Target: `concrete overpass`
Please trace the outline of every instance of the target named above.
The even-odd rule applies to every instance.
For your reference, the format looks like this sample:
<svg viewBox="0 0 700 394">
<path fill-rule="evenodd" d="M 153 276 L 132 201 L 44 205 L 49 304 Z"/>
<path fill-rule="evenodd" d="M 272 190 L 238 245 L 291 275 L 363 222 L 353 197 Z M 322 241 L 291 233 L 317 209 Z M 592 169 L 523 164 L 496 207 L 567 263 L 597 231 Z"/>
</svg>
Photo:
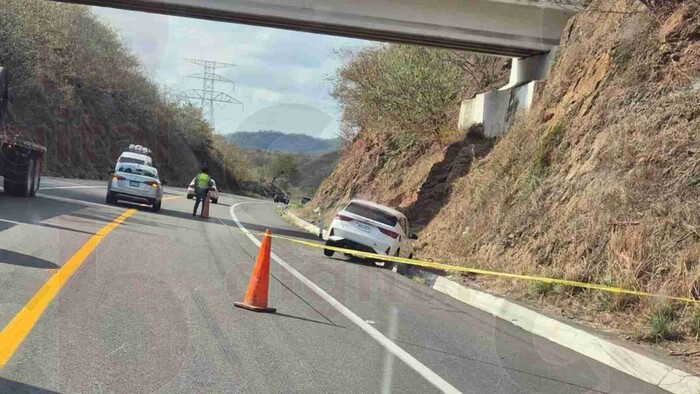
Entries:
<svg viewBox="0 0 700 394">
<path fill-rule="evenodd" d="M 536 94 L 541 80 L 545 79 L 560 41 L 561 34 L 569 18 L 577 12 L 578 0 L 303 0 L 55 0 L 60 1 L 180 16 L 263 26 L 389 42 L 426 45 L 468 51 L 513 58 L 509 83 L 499 90 L 483 93 L 461 103 L 458 128 L 465 131 L 475 124 L 482 124 L 486 136 L 495 137 L 505 132 L 517 112 L 529 108 Z"/>
<path fill-rule="evenodd" d="M 535 0 L 314 0 L 72 0 L 65 0 L 69 2 L 158 13 L 335 35 L 381 41 L 428 45 L 510 57 L 525 57 L 545 53 L 558 45 L 561 33 L 567 21 L 577 11 L 571 6 L 561 6 L 549 1 L 539 3 Z"/>
</svg>

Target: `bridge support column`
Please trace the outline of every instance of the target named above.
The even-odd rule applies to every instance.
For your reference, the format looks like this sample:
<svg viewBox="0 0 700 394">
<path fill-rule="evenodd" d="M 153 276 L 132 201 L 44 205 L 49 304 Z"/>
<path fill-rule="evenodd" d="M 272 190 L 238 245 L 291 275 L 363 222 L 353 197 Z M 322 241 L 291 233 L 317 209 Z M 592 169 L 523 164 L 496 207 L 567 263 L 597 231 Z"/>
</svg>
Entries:
<svg viewBox="0 0 700 394">
<path fill-rule="evenodd" d="M 476 95 L 473 99 L 465 100 L 461 102 L 458 129 L 465 132 L 473 125 L 482 123 L 484 135 L 490 138 L 494 138 L 504 133 L 507 129 L 516 113 L 530 108 L 535 95 L 540 87 L 556 57 L 556 48 L 548 53 L 524 58 L 514 58 L 512 62 L 509 84 L 497 90 Z"/>
</svg>

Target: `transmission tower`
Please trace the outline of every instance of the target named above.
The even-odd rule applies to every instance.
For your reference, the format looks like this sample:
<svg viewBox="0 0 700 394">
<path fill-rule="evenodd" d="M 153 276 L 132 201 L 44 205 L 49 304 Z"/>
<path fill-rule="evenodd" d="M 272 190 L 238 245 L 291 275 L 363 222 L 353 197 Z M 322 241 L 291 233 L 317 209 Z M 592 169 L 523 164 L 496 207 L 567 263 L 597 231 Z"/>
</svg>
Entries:
<svg viewBox="0 0 700 394">
<path fill-rule="evenodd" d="M 209 118 L 210 123 L 214 128 L 214 103 L 219 102 L 233 104 L 244 104 L 227 93 L 213 90 L 216 82 L 230 83 L 234 88 L 236 83 L 215 73 L 217 69 L 226 68 L 235 66 L 234 64 L 217 62 L 208 60 L 185 58 L 186 61 L 204 67 L 204 72 L 188 75 L 187 78 L 202 79 L 202 89 L 191 89 L 180 93 L 180 98 L 200 101 L 201 108 L 204 116 Z"/>
</svg>

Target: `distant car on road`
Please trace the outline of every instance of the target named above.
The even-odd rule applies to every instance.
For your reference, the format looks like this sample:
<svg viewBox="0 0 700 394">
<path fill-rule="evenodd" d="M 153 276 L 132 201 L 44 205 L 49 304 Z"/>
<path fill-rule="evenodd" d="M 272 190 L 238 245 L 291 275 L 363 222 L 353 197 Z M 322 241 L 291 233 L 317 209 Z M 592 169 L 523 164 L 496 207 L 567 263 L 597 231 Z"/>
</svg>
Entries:
<svg viewBox="0 0 700 394">
<path fill-rule="evenodd" d="M 158 177 L 158 172 L 156 168 L 144 165 L 133 163 L 119 163 L 116 168 L 108 184 L 106 199 L 107 204 L 116 204 L 119 200 L 151 205 L 154 212 L 160 211 L 163 195 L 163 191 L 161 183 Z"/>
<path fill-rule="evenodd" d="M 212 185 L 209 190 L 209 198 L 212 203 L 217 204 L 219 196 L 219 190 L 214 179 L 212 177 Z M 194 199 L 194 185 L 196 178 L 196 176 L 190 183 L 188 187 L 187 194 L 187 199 Z"/>
<path fill-rule="evenodd" d="M 289 204 L 289 198 L 286 194 L 277 193 L 274 198 L 274 202 L 277 203 Z"/>
<path fill-rule="evenodd" d="M 384 255 L 413 258 L 413 247 L 412 240 L 418 239 L 416 235 L 410 232 L 407 218 L 401 213 L 393 209 L 373 202 L 361 200 L 352 200 L 345 208 L 337 213 L 330 226 L 328 239 L 325 245 Z M 331 257 L 335 251 L 328 249 L 324 249 L 324 255 Z M 385 267 L 390 267 L 394 264 L 384 264 Z"/>
</svg>

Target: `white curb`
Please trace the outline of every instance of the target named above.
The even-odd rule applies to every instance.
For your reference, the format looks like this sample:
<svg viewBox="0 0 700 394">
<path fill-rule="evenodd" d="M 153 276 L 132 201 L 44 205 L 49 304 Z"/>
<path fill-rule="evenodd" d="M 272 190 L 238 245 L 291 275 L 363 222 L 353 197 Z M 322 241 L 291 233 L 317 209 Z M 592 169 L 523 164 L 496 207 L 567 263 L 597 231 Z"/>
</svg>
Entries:
<svg viewBox="0 0 700 394">
<path fill-rule="evenodd" d="M 319 227 L 302 219 L 295 215 L 288 209 L 283 210 L 283 215 L 287 217 L 294 225 L 303 229 L 312 234 L 317 235 L 319 234 Z M 326 239 L 328 238 L 328 231 L 324 230 L 323 234 L 323 238 Z"/>
<path fill-rule="evenodd" d="M 460 301 L 489 313 L 513 324 L 527 331 L 547 339 L 627 374 L 671 392 L 681 394 L 700 393 L 700 378 L 662 363 L 584 331 L 573 327 L 501 298 L 476 290 L 461 285 L 443 277 L 437 277 L 433 288 Z"/>
</svg>

